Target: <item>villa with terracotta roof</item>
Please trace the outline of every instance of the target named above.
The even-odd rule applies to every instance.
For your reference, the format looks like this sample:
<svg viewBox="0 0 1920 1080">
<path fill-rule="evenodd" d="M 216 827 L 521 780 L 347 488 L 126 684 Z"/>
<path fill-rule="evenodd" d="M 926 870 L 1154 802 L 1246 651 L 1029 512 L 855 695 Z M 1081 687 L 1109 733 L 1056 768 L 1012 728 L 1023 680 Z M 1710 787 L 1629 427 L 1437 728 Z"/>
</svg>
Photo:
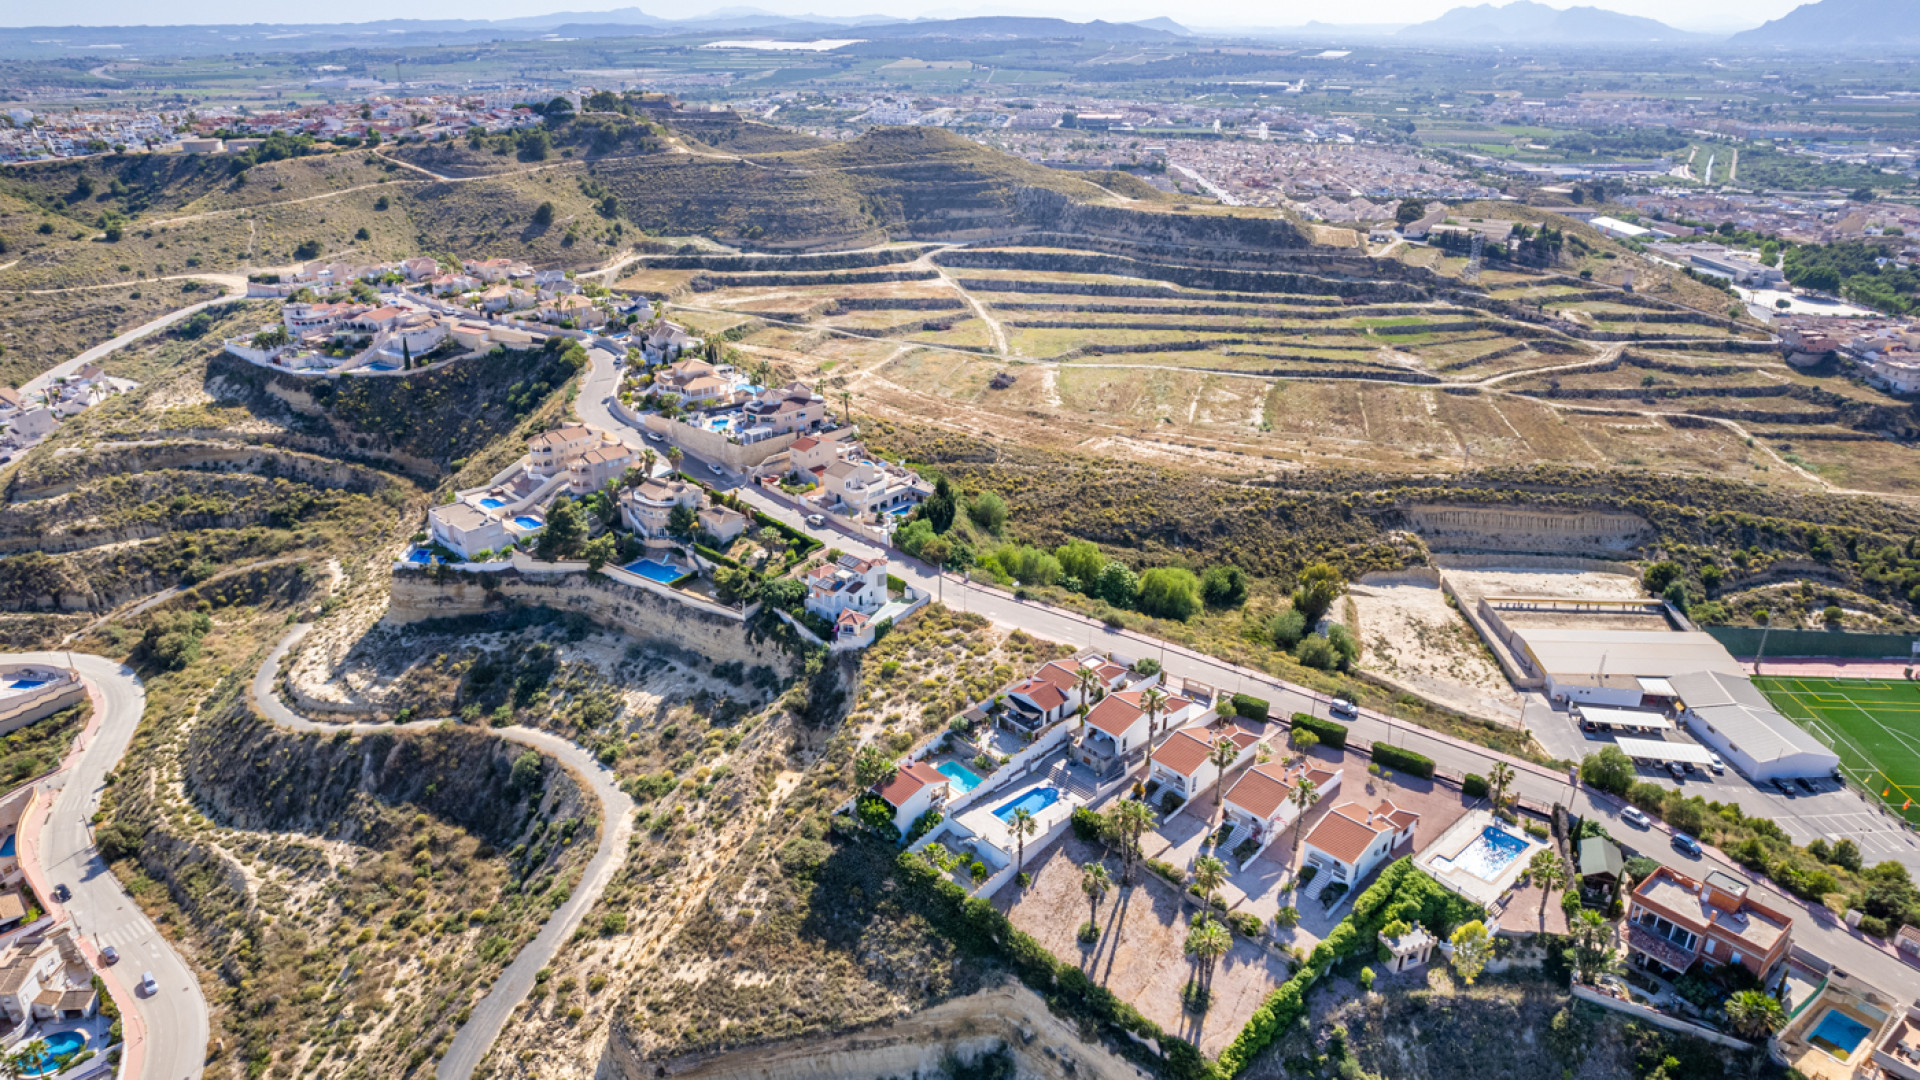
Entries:
<svg viewBox="0 0 1920 1080">
<path fill-rule="evenodd" d="M 1226 768 L 1230 771 L 1252 759 L 1265 740 L 1264 725 L 1244 720 L 1223 721 L 1210 726 L 1187 727 L 1174 732 L 1156 749 L 1148 783 L 1178 793 L 1182 800 L 1191 800 L 1221 778 L 1222 770 L 1213 760 L 1214 747 L 1223 740 L 1233 745 L 1233 756 Z"/>
<path fill-rule="evenodd" d="M 1313 783 L 1316 797 L 1307 809 L 1338 792 L 1344 770 L 1308 760 L 1291 764 L 1276 762 L 1257 764 L 1246 771 L 1228 791 L 1223 803 L 1226 822 L 1233 826 L 1234 836 L 1244 833 L 1263 846 L 1288 828 L 1304 811 L 1292 802 L 1293 794 L 1303 779 Z"/>
<path fill-rule="evenodd" d="M 1357 886 L 1398 847 L 1412 843 L 1419 816 L 1414 811 L 1400 809 L 1389 800 L 1384 799 L 1371 808 L 1359 802 L 1349 802 L 1336 806 L 1313 828 L 1304 841 L 1303 864 L 1318 867 L 1323 881 Z"/>
<path fill-rule="evenodd" d="M 944 806 L 947 798 L 949 778 L 924 762 L 916 761 L 898 769 L 890 780 L 871 789 L 894 810 L 894 823 L 904 836 L 923 813 Z"/>
<path fill-rule="evenodd" d="M 1074 712 L 1081 705 L 1082 695 L 1078 673 L 1081 667 L 1074 661 L 1054 661 L 1042 666 L 1032 675 L 1004 691 L 1002 711 L 998 719 L 1016 731 L 1030 734 Z"/>
<path fill-rule="evenodd" d="M 1791 942 L 1792 917 L 1749 898 L 1747 883 L 1717 870 L 1699 881 L 1664 865 L 1648 876 L 1632 893 L 1626 927 L 1627 961 L 1668 979 L 1680 976 L 1697 961 L 1712 966 L 1740 964 L 1765 981 L 1787 956 Z"/>
</svg>

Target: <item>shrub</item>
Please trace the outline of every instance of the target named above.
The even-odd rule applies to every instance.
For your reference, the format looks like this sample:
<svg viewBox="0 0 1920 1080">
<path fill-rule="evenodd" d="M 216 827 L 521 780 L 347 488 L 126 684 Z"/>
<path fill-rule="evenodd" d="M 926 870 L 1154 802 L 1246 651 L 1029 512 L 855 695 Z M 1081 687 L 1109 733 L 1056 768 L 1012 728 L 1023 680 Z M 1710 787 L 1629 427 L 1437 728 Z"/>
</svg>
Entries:
<svg viewBox="0 0 1920 1080">
<path fill-rule="evenodd" d="M 1076 837 L 1084 842 L 1096 842 L 1101 839 L 1103 822 L 1101 814 L 1081 805 L 1072 812 L 1070 820 L 1071 827 Z"/>
<path fill-rule="evenodd" d="M 1538 839 L 1546 839 L 1549 835 L 1549 829 L 1545 824 L 1532 821 L 1528 821 L 1524 827 L 1527 834 Z"/>
<path fill-rule="evenodd" d="M 1146 864 L 1150 870 L 1159 875 L 1169 882 L 1177 886 L 1181 885 L 1185 878 L 1185 871 L 1162 860 L 1154 859 L 1146 859 Z"/>
<path fill-rule="evenodd" d="M 1181 795 L 1173 791 L 1168 791 L 1162 797 L 1160 802 L 1162 813 L 1166 815 L 1170 815 L 1177 811 L 1183 804 L 1185 800 Z"/>
<path fill-rule="evenodd" d="M 1376 974 L 1371 967 L 1365 967 L 1361 969 L 1359 981 L 1363 991 L 1371 991 L 1376 980 Z"/>
<path fill-rule="evenodd" d="M 1295 713 L 1292 717 L 1292 726 L 1296 729 L 1304 729 L 1315 734 L 1321 744 L 1333 749 L 1341 749 L 1345 747 L 1347 738 L 1347 729 L 1337 722 L 1318 718 L 1302 713 Z"/>
<path fill-rule="evenodd" d="M 1258 721 L 1265 721 L 1269 715 L 1269 702 L 1249 695 L 1237 693 L 1231 699 L 1234 712 L 1239 716 Z"/>
<path fill-rule="evenodd" d="M 1275 647 L 1282 650 L 1292 650 L 1305 635 L 1307 628 L 1304 616 L 1297 610 L 1290 608 L 1273 617 L 1267 626 L 1268 633 Z"/>
<path fill-rule="evenodd" d="M 1432 778 L 1435 766 L 1433 760 L 1418 753 L 1388 744 L 1376 743 L 1372 749 L 1372 761 L 1386 768 L 1392 768 L 1409 775 L 1428 780 Z"/>
<path fill-rule="evenodd" d="M 1290 929 L 1298 924 L 1299 916 L 1297 909 L 1290 904 L 1279 909 L 1274 916 L 1275 927 L 1282 929 Z"/>
<path fill-rule="evenodd" d="M 1246 602 L 1249 588 L 1247 574 L 1237 566 L 1217 565 L 1208 568 L 1201 577 L 1201 597 L 1207 606 L 1218 609 L 1238 608 Z"/>
<path fill-rule="evenodd" d="M 1099 928 L 1093 921 L 1089 920 L 1082 923 L 1078 930 L 1077 937 L 1080 943 L 1090 945 L 1096 943 L 1099 937 Z"/>
<path fill-rule="evenodd" d="M 1634 783 L 1635 768 L 1631 760 L 1618 746 L 1608 745 L 1584 758 L 1580 766 L 1580 774 L 1583 782 L 1599 790 L 1618 796 L 1625 796 Z"/>
<path fill-rule="evenodd" d="M 1477 774 L 1467 774 L 1462 783 L 1462 795 L 1468 798 L 1483 798 L 1488 796 L 1490 792 L 1490 785 L 1486 778 Z"/>
<path fill-rule="evenodd" d="M 1235 911 L 1226 913 L 1225 919 L 1232 929 L 1249 938 L 1257 937 L 1263 928 L 1262 920 L 1258 917 L 1246 912 Z"/>
<path fill-rule="evenodd" d="M 1892 933 L 1888 920 L 1874 915 L 1863 915 L 1858 925 L 1858 929 L 1865 935 L 1882 939 L 1886 938 Z"/>
</svg>

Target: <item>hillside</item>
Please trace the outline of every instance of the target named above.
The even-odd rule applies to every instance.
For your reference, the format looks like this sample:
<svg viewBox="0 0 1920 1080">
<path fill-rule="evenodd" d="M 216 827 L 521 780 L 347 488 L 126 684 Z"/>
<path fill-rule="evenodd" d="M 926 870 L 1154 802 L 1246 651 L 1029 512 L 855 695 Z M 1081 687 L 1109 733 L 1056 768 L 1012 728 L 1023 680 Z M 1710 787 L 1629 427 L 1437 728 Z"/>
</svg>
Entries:
<svg viewBox="0 0 1920 1080">
<path fill-rule="evenodd" d="M 1904 0 L 1819 0 L 1799 6 L 1784 16 L 1733 36 L 1730 45 L 1809 49 L 1863 46 L 1920 46 L 1920 7 Z"/>
<path fill-rule="evenodd" d="M 1677 30 L 1656 20 L 1588 6 L 1559 9 L 1527 0 L 1516 0 L 1501 7 L 1491 4 L 1453 8 L 1436 19 L 1400 29 L 1397 38 L 1439 42 L 1506 42 L 1552 44 L 1632 43 L 1706 41 L 1706 36 Z"/>
</svg>

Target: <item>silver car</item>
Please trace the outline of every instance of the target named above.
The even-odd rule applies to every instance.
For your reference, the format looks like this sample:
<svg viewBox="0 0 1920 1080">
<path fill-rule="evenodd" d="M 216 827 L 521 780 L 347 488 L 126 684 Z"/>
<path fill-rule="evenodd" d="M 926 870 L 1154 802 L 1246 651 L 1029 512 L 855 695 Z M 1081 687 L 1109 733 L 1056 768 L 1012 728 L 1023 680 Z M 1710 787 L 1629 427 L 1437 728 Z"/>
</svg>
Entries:
<svg viewBox="0 0 1920 1080">
<path fill-rule="evenodd" d="M 143 973 L 139 987 L 140 992 L 148 997 L 158 994 L 158 986 L 156 978 L 150 970 Z"/>
</svg>

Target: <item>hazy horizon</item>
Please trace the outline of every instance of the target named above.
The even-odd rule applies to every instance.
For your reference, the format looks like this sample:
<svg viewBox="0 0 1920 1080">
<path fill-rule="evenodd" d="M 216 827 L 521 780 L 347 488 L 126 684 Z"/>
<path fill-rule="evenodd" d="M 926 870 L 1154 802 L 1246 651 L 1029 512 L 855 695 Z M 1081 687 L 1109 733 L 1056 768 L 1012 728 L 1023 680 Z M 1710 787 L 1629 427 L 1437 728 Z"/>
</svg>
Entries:
<svg viewBox="0 0 1920 1080">
<path fill-rule="evenodd" d="M 1336 15 L 1315 7 L 1281 8 L 1248 0 L 1200 0 L 1171 8 L 1134 0 L 1118 5 L 1090 0 L 1056 0 L 1044 8 L 991 5 L 957 8 L 948 0 L 932 0 L 924 4 L 875 4 L 868 0 L 768 0 L 744 5 L 734 0 L 677 4 L 635 3 L 630 0 L 556 0 L 531 9 L 519 0 L 414 0 L 396 5 L 388 0 L 339 0 L 324 10 L 297 18 L 261 19 L 259 6 L 239 0 L 206 0 L 190 7 L 167 6 L 165 14 L 192 12 L 193 18 L 154 18 L 155 8 L 141 0 L 102 0 L 85 8 L 88 18 L 60 20 L 20 18 L 31 9 L 15 8 L 15 16 L 0 16 L 0 28 L 79 26 L 108 27 L 223 25 L 342 24 L 392 20 L 512 19 L 561 12 L 602 12 L 636 7 L 654 17 L 684 19 L 725 11 L 759 10 L 787 16 L 815 15 L 841 17 L 883 14 L 903 18 L 952 18 L 985 15 L 1049 16 L 1075 20 L 1135 21 L 1164 16 L 1192 29 L 1286 29 L 1317 21 L 1342 25 L 1403 24 L 1427 21 L 1464 4 L 1450 0 L 1369 0 L 1341 7 Z M 1658 20 L 1681 30 L 1728 34 L 1781 16 L 1799 5 L 1801 0 L 1612 0 L 1590 5 L 1551 3 L 1552 7 L 1592 6 Z"/>
</svg>

